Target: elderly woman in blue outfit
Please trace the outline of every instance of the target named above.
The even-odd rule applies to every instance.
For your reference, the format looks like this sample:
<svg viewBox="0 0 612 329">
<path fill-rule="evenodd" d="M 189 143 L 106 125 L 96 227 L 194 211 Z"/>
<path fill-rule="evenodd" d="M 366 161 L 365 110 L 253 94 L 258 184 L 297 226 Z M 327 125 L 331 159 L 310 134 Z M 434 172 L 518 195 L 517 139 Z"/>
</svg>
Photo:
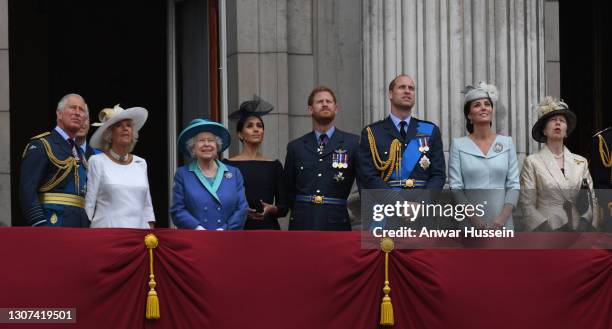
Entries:
<svg viewBox="0 0 612 329">
<path fill-rule="evenodd" d="M 463 91 L 464 95 L 464 113 L 468 135 L 463 137 L 453 139 L 450 147 L 449 168 L 449 185 L 458 202 L 465 203 L 483 203 L 485 212 L 483 217 L 473 217 L 469 220 L 473 226 L 480 229 L 500 229 L 504 227 L 508 229 L 513 229 L 512 212 L 518 203 L 520 185 L 519 180 L 519 170 L 515 148 L 511 137 L 497 134 L 492 130 L 493 114 L 493 104 L 497 97 L 496 87 L 482 82 L 477 86 L 467 86 Z"/>
<path fill-rule="evenodd" d="M 237 168 L 224 164 L 218 160 L 218 154 L 225 150 L 230 144 L 230 135 L 226 128 L 215 122 L 202 119 L 194 119 L 180 134 L 178 140 L 178 148 L 193 159 L 190 163 L 180 167 L 177 171 L 174 178 L 172 205 L 170 211 L 173 222 L 179 228 L 202 230 L 239 230 L 243 228 L 248 210 L 242 175 Z"/>
</svg>

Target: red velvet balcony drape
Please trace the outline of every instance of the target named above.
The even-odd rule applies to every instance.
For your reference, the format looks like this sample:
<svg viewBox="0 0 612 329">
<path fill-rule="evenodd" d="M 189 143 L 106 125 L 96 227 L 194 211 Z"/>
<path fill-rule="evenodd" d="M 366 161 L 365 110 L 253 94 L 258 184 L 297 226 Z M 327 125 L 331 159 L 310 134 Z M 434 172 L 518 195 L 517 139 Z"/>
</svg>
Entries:
<svg viewBox="0 0 612 329">
<path fill-rule="evenodd" d="M 144 242 L 147 230 L 101 229 L 0 228 L 0 308 L 16 307 L 73 307 L 77 309 L 77 324 L 18 324 L 19 328 L 223 328 L 365 328 L 378 328 L 378 324 L 384 277 L 384 256 L 379 250 L 362 250 L 359 233 L 291 232 L 208 232 L 161 229 L 153 231 L 159 240 L 159 246 L 154 250 L 156 290 L 159 296 L 161 319 L 145 320 L 145 306 L 148 287 L 148 258 Z M 396 325 L 392 328 L 612 328 L 612 250 L 414 250 L 392 252 L 390 259 L 390 285 Z M 0 328 L 13 328 L 17 325 L 0 324 Z"/>
</svg>

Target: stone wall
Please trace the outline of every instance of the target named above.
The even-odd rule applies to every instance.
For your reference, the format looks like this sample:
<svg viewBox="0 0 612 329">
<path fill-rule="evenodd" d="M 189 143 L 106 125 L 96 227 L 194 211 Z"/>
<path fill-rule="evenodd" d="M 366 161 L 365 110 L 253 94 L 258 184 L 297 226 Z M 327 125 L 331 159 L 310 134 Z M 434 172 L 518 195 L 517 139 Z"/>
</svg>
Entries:
<svg viewBox="0 0 612 329">
<path fill-rule="evenodd" d="M 11 191 L 10 160 L 10 137 L 9 94 L 9 53 L 8 30 L 8 0 L 0 0 L 0 226 L 7 226 L 11 225 Z"/>
</svg>

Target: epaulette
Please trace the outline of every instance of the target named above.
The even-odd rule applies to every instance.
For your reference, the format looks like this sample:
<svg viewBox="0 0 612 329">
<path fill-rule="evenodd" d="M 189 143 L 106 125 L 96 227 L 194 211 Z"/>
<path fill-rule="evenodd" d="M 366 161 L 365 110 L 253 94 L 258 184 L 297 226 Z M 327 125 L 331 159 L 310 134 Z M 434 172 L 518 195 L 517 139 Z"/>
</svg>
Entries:
<svg viewBox="0 0 612 329">
<path fill-rule="evenodd" d="M 34 141 L 35 140 L 40 139 L 49 135 L 50 135 L 50 132 L 45 132 L 38 135 L 31 137 L 30 141 Z M 33 145 L 31 147 L 31 142 L 29 142 L 25 147 L 23 152 L 22 153 L 22 158 L 24 158 L 26 154 L 29 149 L 33 149 L 37 148 L 37 147 Z"/>
<path fill-rule="evenodd" d="M 42 133 L 38 135 L 32 137 L 31 140 L 34 140 L 39 139 L 46 136 L 50 135 L 50 132 L 46 132 Z"/>
<path fill-rule="evenodd" d="M 379 120 L 370 124 L 370 125 L 367 126 L 371 127 L 376 126 L 382 124 L 384 122 L 385 122 L 386 119 L 381 119 L 383 120 Z"/>
<path fill-rule="evenodd" d="M 611 129 L 612 129 L 612 127 L 608 127 L 596 133 L 592 136 L 593 138 Z"/>
<path fill-rule="evenodd" d="M 432 122 L 427 120 L 420 119 L 416 117 L 411 117 L 411 119 L 414 119 L 420 122 L 428 123 L 434 125 L 436 124 Z"/>
</svg>

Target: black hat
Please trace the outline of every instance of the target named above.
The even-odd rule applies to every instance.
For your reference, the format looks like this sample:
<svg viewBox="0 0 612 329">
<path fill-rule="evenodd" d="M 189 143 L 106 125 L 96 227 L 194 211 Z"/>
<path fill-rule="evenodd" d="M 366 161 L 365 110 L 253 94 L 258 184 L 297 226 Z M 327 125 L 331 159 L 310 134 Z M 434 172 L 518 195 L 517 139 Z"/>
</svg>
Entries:
<svg viewBox="0 0 612 329">
<path fill-rule="evenodd" d="M 559 101 L 548 95 L 537 107 L 538 115 L 538 119 L 532 129 L 532 138 L 538 142 L 542 143 L 546 143 L 546 136 L 543 135 L 543 130 L 549 118 L 555 115 L 564 115 L 567 122 L 567 136 L 575 129 L 577 119 L 575 114 L 571 111 L 569 109 L 568 105 L 562 101 Z"/>
<path fill-rule="evenodd" d="M 275 108 L 269 103 L 255 95 L 253 100 L 243 102 L 240 106 L 238 110 L 233 112 L 229 115 L 229 119 L 244 119 L 251 116 L 256 116 L 260 117 L 272 111 Z"/>
</svg>

